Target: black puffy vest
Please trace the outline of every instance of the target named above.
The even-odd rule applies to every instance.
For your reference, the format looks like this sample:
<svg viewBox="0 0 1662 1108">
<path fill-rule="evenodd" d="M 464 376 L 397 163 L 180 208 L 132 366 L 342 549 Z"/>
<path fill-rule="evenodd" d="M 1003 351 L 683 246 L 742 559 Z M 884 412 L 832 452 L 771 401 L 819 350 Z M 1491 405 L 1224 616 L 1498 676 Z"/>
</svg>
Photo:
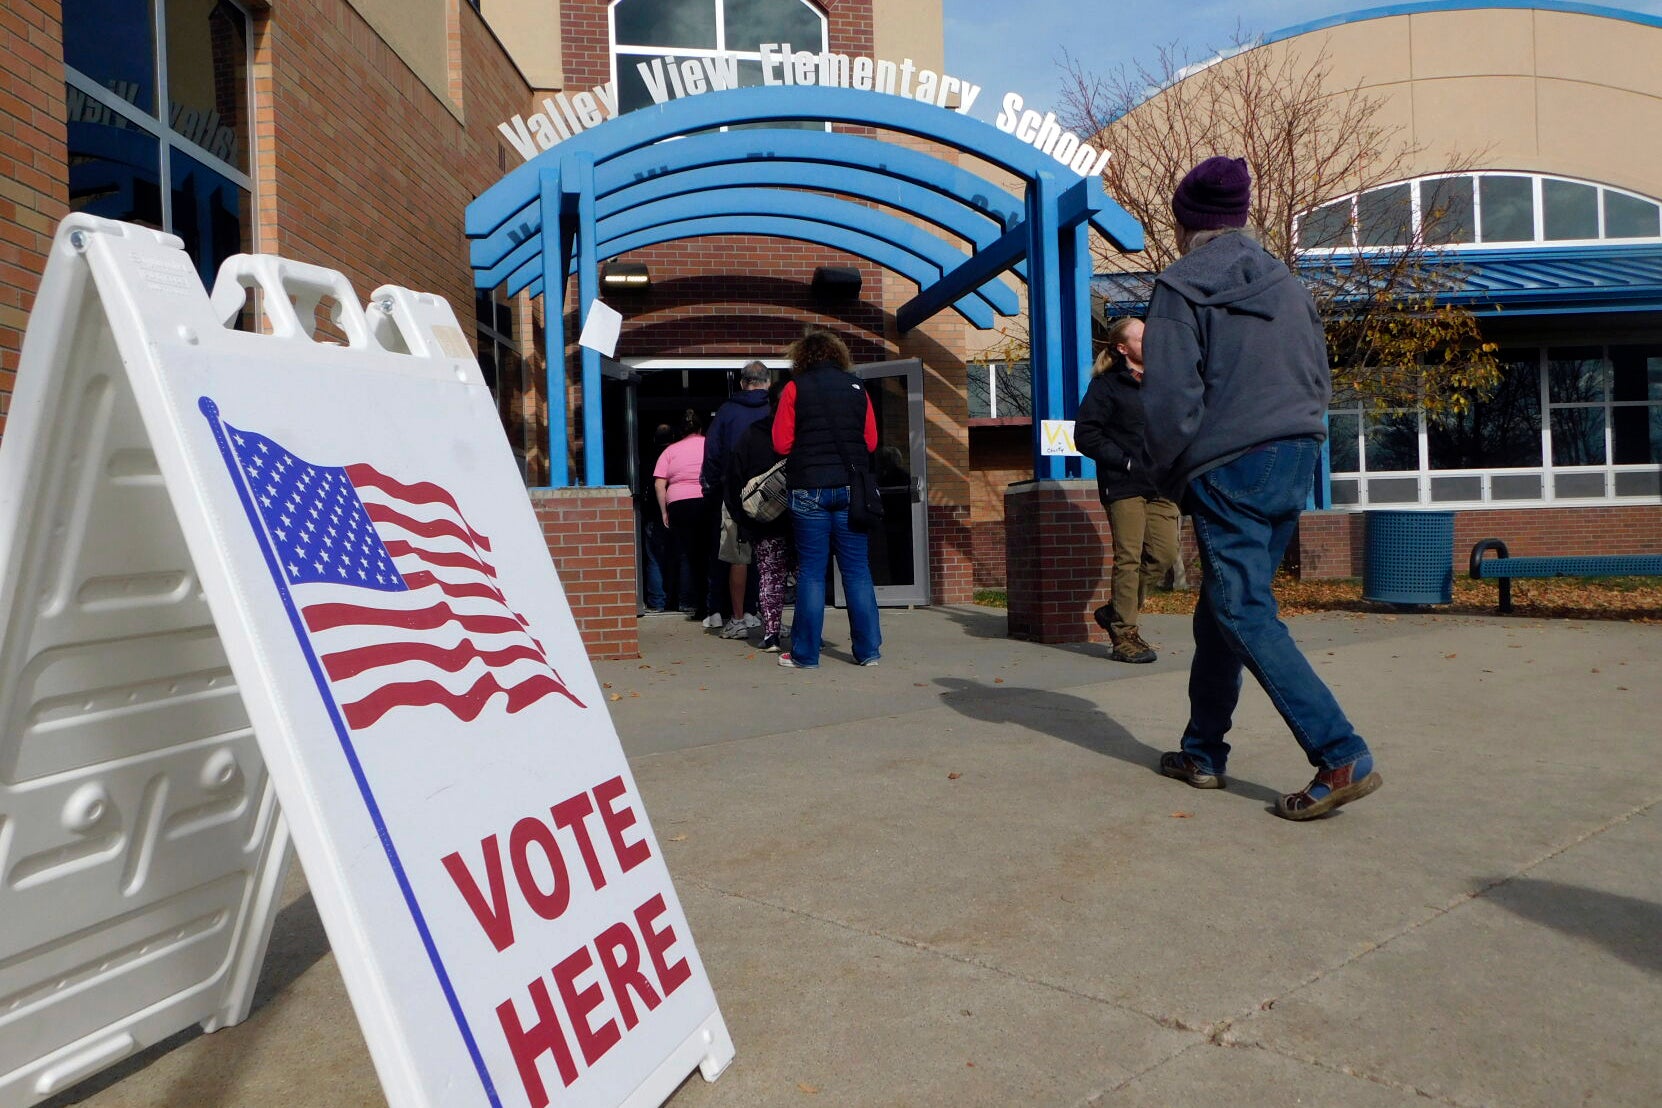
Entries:
<svg viewBox="0 0 1662 1108">
<path fill-rule="evenodd" d="M 870 464 L 864 438 L 868 401 L 862 381 L 830 362 L 812 364 L 794 378 L 796 394 L 794 444 L 786 467 L 789 487 L 810 489 L 842 487 L 851 483 L 842 453 L 858 468 Z"/>
</svg>

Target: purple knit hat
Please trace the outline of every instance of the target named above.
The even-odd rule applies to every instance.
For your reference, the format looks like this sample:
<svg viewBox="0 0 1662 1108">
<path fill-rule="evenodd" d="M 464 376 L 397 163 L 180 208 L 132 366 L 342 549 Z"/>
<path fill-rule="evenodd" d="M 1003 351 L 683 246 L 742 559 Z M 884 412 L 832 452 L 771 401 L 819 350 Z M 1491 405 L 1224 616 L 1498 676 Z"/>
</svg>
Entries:
<svg viewBox="0 0 1662 1108">
<path fill-rule="evenodd" d="M 1183 178 L 1172 198 L 1172 210 L 1179 224 L 1192 231 L 1245 226 L 1248 220 L 1251 185 L 1250 173 L 1245 159 L 1214 156 L 1199 163 Z"/>
</svg>

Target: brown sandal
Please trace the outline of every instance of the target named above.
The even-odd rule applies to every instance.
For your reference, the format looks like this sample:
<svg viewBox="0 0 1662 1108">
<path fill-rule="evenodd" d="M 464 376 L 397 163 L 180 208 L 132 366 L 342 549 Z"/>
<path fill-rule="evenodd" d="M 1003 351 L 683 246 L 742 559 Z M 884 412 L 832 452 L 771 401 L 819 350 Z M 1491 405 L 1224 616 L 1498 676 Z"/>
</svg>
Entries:
<svg viewBox="0 0 1662 1108">
<path fill-rule="evenodd" d="M 1300 821 L 1318 818 L 1345 804 L 1368 795 L 1378 789 L 1383 782 L 1381 775 L 1374 770 L 1358 780 L 1352 780 L 1354 764 L 1334 769 L 1321 769 L 1305 789 L 1297 793 L 1284 795 L 1276 802 L 1275 813 L 1285 819 Z M 1319 787 L 1326 790 L 1321 796 L 1313 795 L 1312 791 Z"/>
</svg>

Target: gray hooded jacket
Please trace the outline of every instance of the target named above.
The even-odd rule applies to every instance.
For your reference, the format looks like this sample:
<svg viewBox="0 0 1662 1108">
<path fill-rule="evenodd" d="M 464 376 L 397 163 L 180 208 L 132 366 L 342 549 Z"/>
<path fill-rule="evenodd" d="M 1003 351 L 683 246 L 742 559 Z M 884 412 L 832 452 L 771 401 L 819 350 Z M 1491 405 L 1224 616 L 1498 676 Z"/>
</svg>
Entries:
<svg viewBox="0 0 1662 1108">
<path fill-rule="evenodd" d="M 1167 267 L 1156 279 L 1145 327 L 1143 400 L 1149 448 L 1161 494 L 1178 501 L 1193 478 L 1273 440 L 1305 436 L 1323 440 L 1331 387 L 1323 328 L 1312 297 L 1283 264 L 1245 234 L 1230 233 L 1206 243 Z"/>
</svg>

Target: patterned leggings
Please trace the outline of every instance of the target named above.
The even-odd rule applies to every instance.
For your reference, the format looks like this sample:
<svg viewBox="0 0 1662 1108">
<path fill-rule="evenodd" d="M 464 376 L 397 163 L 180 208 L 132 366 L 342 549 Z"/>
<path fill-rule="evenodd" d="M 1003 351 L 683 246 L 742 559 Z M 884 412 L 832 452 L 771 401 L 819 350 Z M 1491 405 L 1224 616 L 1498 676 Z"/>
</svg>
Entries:
<svg viewBox="0 0 1662 1108">
<path fill-rule="evenodd" d="M 753 562 L 759 573 L 758 589 L 764 636 L 779 635 L 781 628 L 783 604 L 788 570 L 786 552 L 787 540 L 783 537 L 759 539 L 753 545 Z"/>
</svg>

